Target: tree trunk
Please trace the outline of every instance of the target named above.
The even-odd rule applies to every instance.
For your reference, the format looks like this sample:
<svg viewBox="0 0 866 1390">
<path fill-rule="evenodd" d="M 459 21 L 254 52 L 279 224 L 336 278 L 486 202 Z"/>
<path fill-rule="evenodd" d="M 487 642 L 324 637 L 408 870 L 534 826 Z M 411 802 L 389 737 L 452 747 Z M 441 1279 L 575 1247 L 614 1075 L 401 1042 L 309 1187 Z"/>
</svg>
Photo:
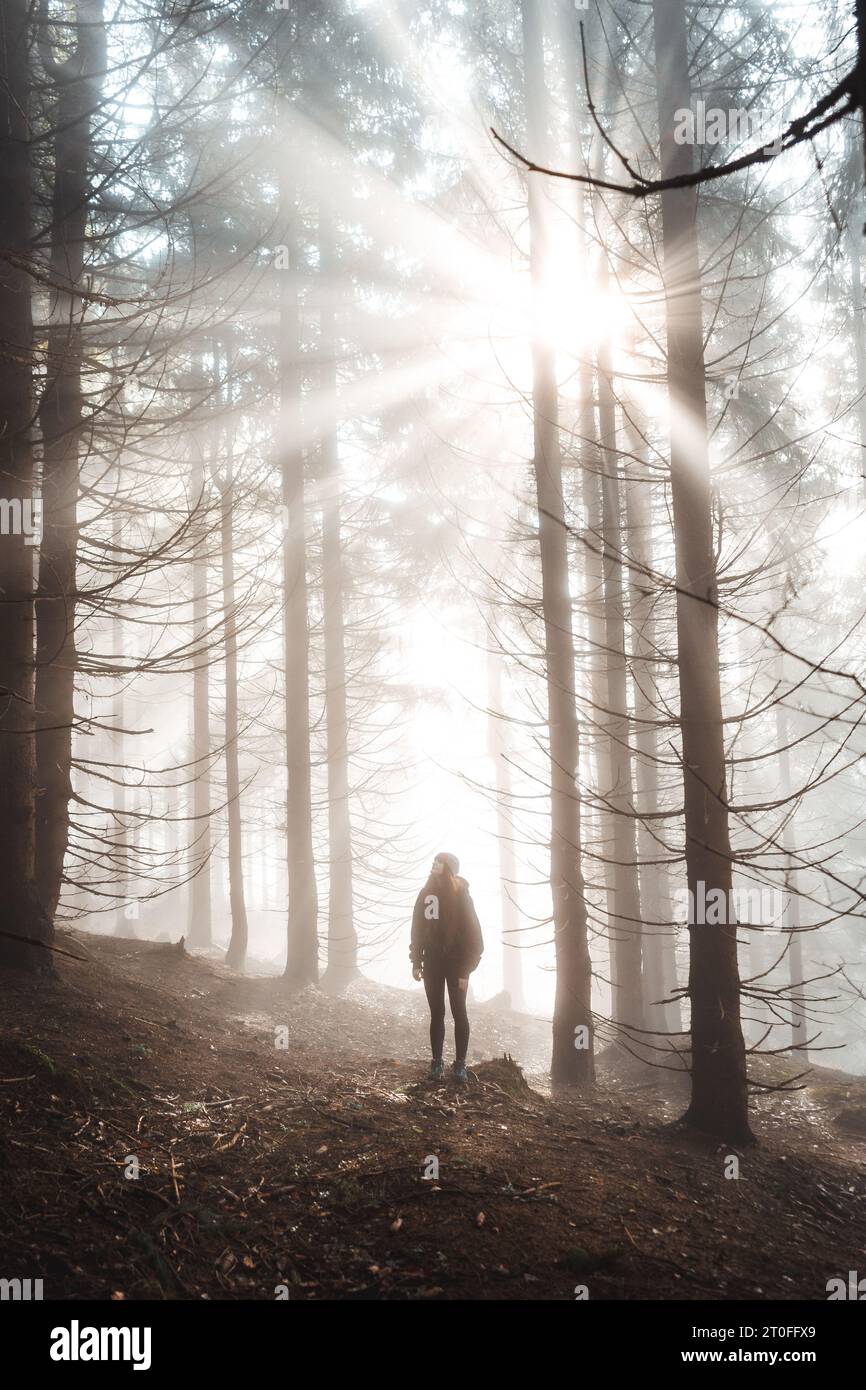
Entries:
<svg viewBox="0 0 866 1390">
<path fill-rule="evenodd" d="M 551 774 L 551 831 L 550 866 L 556 969 L 551 1076 L 555 1083 L 591 1084 L 594 1079 L 593 1034 L 591 1007 L 591 968 L 587 936 L 587 917 L 581 861 L 581 830 L 578 780 L 579 742 L 576 708 L 574 644 L 568 566 L 568 545 L 564 516 L 555 355 L 538 334 L 533 343 L 534 467 L 538 508 Z M 546 100 L 542 22 L 538 0 L 521 0 L 528 144 L 531 156 L 543 159 L 547 147 Z M 532 283 L 536 295 L 541 293 L 547 248 L 545 190 L 541 175 L 528 175 Z"/>
<path fill-rule="evenodd" d="M 516 859 L 514 845 L 514 829 L 511 819 L 511 781 L 503 730 L 501 658 L 492 648 L 488 653 L 489 750 L 494 766 L 496 797 L 497 842 L 499 862 L 503 990 L 509 997 L 511 1008 L 522 1011 L 524 1007 L 522 957 L 520 946 L 520 914 L 514 898 L 516 883 Z"/>
<path fill-rule="evenodd" d="M 633 652 L 635 779 L 638 812 L 651 817 L 660 811 L 658 764 L 659 742 L 656 725 L 659 716 L 654 673 L 659 652 L 654 615 L 655 598 L 648 575 L 654 572 L 653 522 L 650 490 L 651 477 L 640 464 L 645 446 L 635 422 L 629 418 L 634 406 L 630 401 L 624 416 L 624 429 L 631 459 L 627 467 L 625 490 L 628 552 L 634 566 L 629 569 L 629 605 Z M 676 924 L 672 923 L 673 906 L 669 891 L 667 869 L 659 861 L 665 853 L 650 825 L 664 823 L 639 819 L 637 837 L 643 929 L 644 1000 L 647 1028 L 679 1034 L 682 1029 L 676 958 Z"/>
<path fill-rule="evenodd" d="M 612 1018 L 618 1024 L 638 1029 L 643 1026 L 641 955 L 642 943 L 633 797 L 625 647 L 625 598 L 615 402 L 609 341 L 602 340 L 598 352 L 599 417 L 601 453 L 603 517 L 603 563 L 607 684 L 605 724 L 608 739 L 610 783 L 602 790 L 611 814 L 612 843 L 607 852 L 611 862 L 607 865 L 609 934 L 611 945 Z M 601 286 L 606 286 L 607 276 L 603 266 Z"/>
<path fill-rule="evenodd" d="M 112 712 L 111 753 L 113 785 L 112 838 L 112 858 L 114 867 L 116 904 L 113 915 L 113 934 L 123 938 L 130 930 L 129 906 L 130 882 L 130 859 L 128 837 L 130 833 L 130 824 L 126 814 L 127 790 L 125 778 L 125 709 L 124 686 L 126 677 L 121 669 L 123 655 L 124 633 L 117 598 L 112 599 L 111 634 L 112 657 L 117 665 L 116 677 L 118 684 Z M 123 551 L 121 516 L 116 507 L 112 517 L 112 552 L 115 566 L 120 570 Z M 120 467 L 116 469 L 117 486 L 116 501 L 120 494 Z"/>
<path fill-rule="evenodd" d="M 585 781 L 593 790 L 595 804 L 583 803 L 584 843 L 592 848 L 593 861 L 599 863 L 612 855 L 613 836 L 612 817 L 598 795 L 610 787 L 609 748 L 603 733 L 604 712 L 608 705 L 603 563 L 601 549 L 603 516 L 594 377 L 591 354 L 582 351 L 578 365 L 577 457 L 580 481 L 580 501 L 585 521 L 584 537 L 576 546 L 575 559 L 583 580 L 582 610 L 585 616 L 581 635 L 585 634 L 588 651 L 583 663 L 587 670 L 584 700 L 585 710 L 582 745 Z M 570 0 L 563 0 L 557 19 L 563 36 L 559 51 L 566 98 L 571 168 L 589 171 L 583 154 L 587 120 L 585 82 L 579 68 L 580 50 L 579 16 Z M 588 193 L 581 184 L 573 184 L 574 202 L 575 256 L 584 286 L 592 280 L 586 233 Z M 607 873 L 604 877 L 604 901 L 610 917 L 610 885 Z M 586 28 L 591 29 L 591 17 L 586 16 Z"/>
<path fill-rule="evenodd" d="M 281 224 L 287 244 L 289 266 L 280 273 L 280 412 L 277 444 L 281 476 L 284 523 L 283 556 L 283 615 L 287 781 L 287 853 L 289 888 L 287 956 L 285 976 L 292 984 L 300 986 L 318 980 L 318 901 L 312 837 L 308 601 L 307 596 L 304 454 L 300 441 L 302 383 L 300 365 L 299 261 L 292 220 L 297 216 L 287 159 L 280 163 Z"/>
<path fill-rule="evenodd" d="M 861 124 L 862 148 L 862 172 L 866 181 L 866 0 L 855 0 L 855 8 L 857 39 L 857 64 L 854 94 L 859 107 Z"/>
<path fill-rule="evenodd" d="M 0 497 L 12 523 L 0 540 L 0 879 L 3 885 L 3 930 L 18 939 L 0 938 L 0 963 L 37 971 L 51 970 L 51 952 L 31 943 L 51 943 L 53 932 L 52 920 L 40 906 L 35 881 L 34 599 L 33 552 L 22 519 L 31 516 L 34 482 L 31 422 L 33 417 L 31 279 L 22 267 L 31 256 L 30 80 L 28 57 L 30 6 L 25 0 L 6 0 L 0 37 L 0 244 L 7 254 L 0 266 L 0 316 L 3 350 L 0 360 Z"/>
<path fill-rule="evenodd" d="M 773 963 L 773 953 L 765 938 L 762 911 L 753 914 L 750 900 L 736 909 L 739 942 L 741 995 L 741 1021 L 746 1048 L 751 1051 L 766 1036 L 768 1023 L 767 1012 L 760 990 L 766 988 Z M 762 751 L 764 735 L 754 720 L 742 719 L 727 747 L 729 798 L 735 802 L 737 798 L 737 777 L 739 772 L 745 794 L 757 801 L 771 798 L 774 789 L 768 785 L 762 788 L 764 765 L 761 761 L 750 767 L 748 760 Z M 749 689 L 749 661 L 743 649 L 742 633 L 734 633 L 730 641 L 727 668 L 730 684 L 733 690 Z"/>
<path fill-rule="evenodd" d="M 786 814 L 782 837 L 785 858 L 785 928 L 789 935 L 788 951 L 789 983 L 792 1016 L 791 1037 L 791 1050 L 797 1053 L 797 1061 L 808 1065 L 807 1028 L 802 940 L 802 928 L 796 870 L 794 862 L 794 816 Z M 788 715 L 780 696 L 775 703 L 776 733 L 780 771 L 780 792 L 783 799 L 792 797 L 792 783 Z M 783 662 L 780 656 L 778 664 L 781 684 Z"/>
<path fill-rule="evenodd" d="M 691 894 L 719 892 L 727 909 L 731 902 L 731 867 L 719 666 L 717 577 L 713 538 L 695 189 L 670 189 L 662 194 L 663 272 L 666 302 L 667 368 L 670 409 L 671 480 L 676 558 L 678 660 L 684 787 L 687 886 Z M 690 1125 L 736 1142 L 750 1140 L 744 1043 L 741 1025 L 736 923 L 726 920 L 735 915 L 726 909 L 723 923 L 690 926 L 691 1102 L 685 1118 Z M 653 0 L 661 169 L 663 179 L 692 171 L 691 147 L 674 141 L 675 112 L 690 107 L 686 18 L 682 0 Z"/>
<path fill-rule="evenodd" d="M 54 114 L 53 181 L 49 258 L 52 287 L 49 315 L 46 376 L 38 415 L 42 438 L 42 532 L 36 605 L 36 752 L 37 766 L 36 877 L 43 908 L 53 919 L 59 902 L 68 836 L 75 678 L 76 564 L 78 541 L 77 509 L 82 421 L 82 301 L 73 294 L 82 279 L 88 210 L 91 115 L 97 104 L 106 51 L 102 0 L 78 0 L 76 7 L 76 45 L 71 57 L 60 63 L 52 58 L 46 27 L 40 23 L 40 49 L 48 76 L 53 79 L 57 100 Z"/>
<path fill-rule="evenodd" d="M 588 705 L 583 724 L 584 760 L 587 780 L 593 797 L 584 807 L 585 839 L 592 852 L 590 878 L 593 888 L 603 889 L 603 909 L 611 916 L 611 883 L 604 861 L 613 857 L 613 817 L 602 799 L 611 785 L 609 744 L 604 732 L 605 712 L 608 706 L 603 560 L 602 556 L 603 514 L 599 457 L 591 359 L 588 354 L 581 368 L 581 431 L 584 441 L 582 448 L 580 494 L 585 524 L 585 544 L 580 547 L 583 576 L 582 606 L 585 614 L 585 629 L 588 651 L 585 664 L 588 669 Z M 613 944 L 608 941 L 609 958 L 608 975 L 613 976 Z"/>
<path fill-rule="evenodd" d="M 195 509 L 192 566 L 192 640 L 193 678 L 192 703 L 192 840 L 190 854 L 192 875 L 189 887 L 188 941 L 191 947 L 206 948 L 211 945 L 213 912 L 211 870 L 212 836 L 211 750 L 210 709 L 208 560 L 209 544 L 209 491 L 205 483 L 204 446 L 198 438 L 194 442 L 190 488 L 192 505 Z M 199 373 L 199 382 L 203 384 L 203 374 Z"/>
<path fill-rule="evenodd" d="M 321 401 L 326 422 L 321 445 L 321 462 L 323 595 L 329 844 L 329 902 L 326 980 L 329 988 L 339 992 L 358 975 L 358 944 L 353 919 L 353 869 L 350 800 L 349 732 L 345 646 L 344 589 L 345 585 L 341 530 L 341 483 L 338 447 L 336 318 L 332 301 L 337 270 L 330 211 L 323 207 L 320 230 L 321 305 L 320 310 Z"/>
<path fill-rule="evenodd" d="M 228 834 L 228 865 L 231 923 L 231 935 L 225 964 L 241 972 L 245 967 L 248 942 L 248 926 L 244 887 L 241 800 L 239 761 L 238 669 L 234 557 L 233 512 L 235 501 L 232 447 L 229 441 L 226 457 L 226 469 L 221 492 L 221 525 L 223 604 L 225 631 L 225 758 Z"/>
<path fill-rule="evenodd" d="M 862 253 L 864 202 L 863 194 L 858 191 L 854 196 L 854 221 L 850 220 L 846 229 L 845 240 L 848 255 L 852 286 L 852 300 L 851 329 L 854 343 L 858 397 L 857 410 L 860 450 L 860 473 L 864 493 L 866 493 L 866 308 L 864 300 L 861 257 Z"/>
</svg>

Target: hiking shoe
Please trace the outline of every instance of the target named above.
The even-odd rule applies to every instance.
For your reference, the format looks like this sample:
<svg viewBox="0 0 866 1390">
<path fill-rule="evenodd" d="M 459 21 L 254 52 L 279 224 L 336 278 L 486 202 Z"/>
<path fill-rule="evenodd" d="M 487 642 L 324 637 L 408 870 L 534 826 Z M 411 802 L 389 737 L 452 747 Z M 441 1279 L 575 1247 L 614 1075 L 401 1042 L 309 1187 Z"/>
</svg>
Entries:
<svg viewBox="0 0 866 1390">
<path fill-rule="evenodd" d="M 454 1081 L 461 1085 L 467 1083 L 467 1072 L 465 1062 L 459 1061 L 455 1061 L 452 1068 Z"/>
<path fill-rule="evenodd" d="M 444 1074 L 444 1064 L 441 1058 L 439 1059 L 432 1059 L 430 1067 L 430 1079 L 437 1081 L 442 1079 Z"/>
</svg>

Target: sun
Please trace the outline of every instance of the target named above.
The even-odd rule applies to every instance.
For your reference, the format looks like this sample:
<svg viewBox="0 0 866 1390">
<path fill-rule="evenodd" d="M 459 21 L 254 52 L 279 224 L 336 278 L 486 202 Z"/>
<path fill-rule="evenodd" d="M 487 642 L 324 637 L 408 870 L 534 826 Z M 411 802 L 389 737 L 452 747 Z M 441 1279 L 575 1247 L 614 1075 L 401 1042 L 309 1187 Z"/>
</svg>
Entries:
<svg viewBox="0 0 866 1390">
<path fill-rule="evenodd" d="M 559 355 L 581 356 L 604 341 L 617 342 L 632 321 L 632 313 L 624 296 L 614 288 L 601 286 L 594 280 L 581 276 L 574 265 L 552 258 L 545 268 L 541 284 L 533 294 L 533 329 L 536 336 Z"/>
<path fill-rule="evenodd" d="M 623 343 L 634 321 L 634 314 L 626 296 L 615 286 L 603 287 L 592 277 L 583 275 L 577 258 L 551 255 L 547 259 L 539 282 L 533 284 L 528 269 L 517 271 L 507 266 L 501 268 L 490 291 L 489 328 L 493 341 L 528 344 L 534 341 L 540 342 L 563 358 L 581 358 L 607 340 L 614 344 Z"/>
</svg>

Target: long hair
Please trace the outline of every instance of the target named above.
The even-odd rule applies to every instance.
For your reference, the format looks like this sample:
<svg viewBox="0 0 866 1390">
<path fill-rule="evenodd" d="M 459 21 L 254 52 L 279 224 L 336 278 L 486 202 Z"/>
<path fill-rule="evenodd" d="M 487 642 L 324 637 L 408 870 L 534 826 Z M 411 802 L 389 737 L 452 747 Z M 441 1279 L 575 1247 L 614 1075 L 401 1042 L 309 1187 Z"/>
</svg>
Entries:
<svg viewBox="0 0 866 1390">
<path fill-rule="evenodd" d="M 439 918 L 444 928 L 444 941 L 447 946 L 452 944 L 458 931 L 460 923 L 459 897 L 460 885 L 457 878 L 447 863 L 443 862 L 443 867 L 439 875 L 431 872 L 423 890 L 424 894 L 437 896 L 439 905 Z"/>
</svg>

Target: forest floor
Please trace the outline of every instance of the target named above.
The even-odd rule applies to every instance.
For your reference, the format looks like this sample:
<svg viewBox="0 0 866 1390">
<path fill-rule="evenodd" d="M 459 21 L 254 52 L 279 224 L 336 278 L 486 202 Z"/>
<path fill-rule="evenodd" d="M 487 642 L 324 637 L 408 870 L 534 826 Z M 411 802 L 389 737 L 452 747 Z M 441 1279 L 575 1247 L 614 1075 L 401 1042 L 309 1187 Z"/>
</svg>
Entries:
<svg viewBox="0 0 866 1390">
<path fill-rule="evenodd" d="M 44 1280 L 44 1298 L 573 1299 L 579 1285 L 594 1299 L 826 1299 L 827 1279 L 866 1269 L 866 1080 L 815 1067 L 802 1090 L 759 1095 L 753 1106 L 757 1145 L 739 1155 L 740 1179 L 724 1177 L 732 1148 L 688 1134 L 676 1121 L 686 1102 L 682 1078 L 618 1062 L 602 1068 L 592 1097 L 553 1098 L 542 1088 L 550 1026 L 491 1004 L 474 1004 L 469 1086 L 428 1082 L 423 991 L 397 990 L 359 981 L 339 1000 L 315 988 L 291 995 L 278 977 L 237 977 L 211 958 L 182 954 L 173 946 L 66 931 L 58 943 L 85 961 L 57 957 L 57 977 L 36 983 L 9 975 L 0 998 L 0 1275 Z M 758 1062 L 763 1080 L 793 1075 L 792 1064 Z"/>
</svg>

